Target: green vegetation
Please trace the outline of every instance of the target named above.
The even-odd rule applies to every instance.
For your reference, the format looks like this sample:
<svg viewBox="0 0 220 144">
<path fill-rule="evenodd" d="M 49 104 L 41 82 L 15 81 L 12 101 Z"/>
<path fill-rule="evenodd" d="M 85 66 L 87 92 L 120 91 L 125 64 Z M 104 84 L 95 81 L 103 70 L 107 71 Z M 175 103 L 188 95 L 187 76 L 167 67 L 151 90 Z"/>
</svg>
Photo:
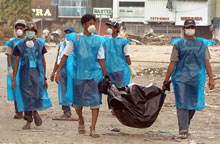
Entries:
<svg viewBox="0 0 220 144">
<path fill-rule="evenodd" d="M 18 19 L 23 19 L 27 21 L 32 21 L 33 14 L 32 9 L 32 0 L 0 0 L 0 24 L 3 24 L 1 25 L 0 34 L 0 41 L 4 41 L 12 36 L 13 36 L 13 27 L 15 23 Z"/>
</svg>

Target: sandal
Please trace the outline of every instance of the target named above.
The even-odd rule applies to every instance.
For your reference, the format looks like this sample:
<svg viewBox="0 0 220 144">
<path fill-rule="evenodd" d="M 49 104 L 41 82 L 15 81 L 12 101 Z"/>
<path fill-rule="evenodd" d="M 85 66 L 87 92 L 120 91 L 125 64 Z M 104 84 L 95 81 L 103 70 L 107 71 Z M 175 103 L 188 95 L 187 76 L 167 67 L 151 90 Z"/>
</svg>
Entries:
<svg viewBox="0 0 220 144">
<path fill-rule="evenodd" d="M 33 114 L 34 121 L 36 126 L 38 126 L 42 125 L 42 120 L 39 114 L 37 112 Z"/>
<path fill-rule="evenodd" d="M 30 130 L 31 129 L 31 125 L 27 124 L 25 125 L 24 125 L 22 129 L 25 130 Z"/>
<path fill-rule="evenodd" d="M 84 124 L 80 125 L 82 124 L 79 124 L 78 129 L 78 133 L 81 134 L 85 134 L 86 132 Z"/>
<path fill-rule="evenodd" d="M 187 139 L 189 134 L 186 132 L 182 132 L 184 133 L 180 133 L 179 136 L 181 139 Z"/>
<path fill-rule="evenodd" d="M 101 135 L 97 134 L 95 130 L 94 130 L 90 132 L 90 136 L 94 138 L 99 138 L 100 136 Z"/>
</svg>

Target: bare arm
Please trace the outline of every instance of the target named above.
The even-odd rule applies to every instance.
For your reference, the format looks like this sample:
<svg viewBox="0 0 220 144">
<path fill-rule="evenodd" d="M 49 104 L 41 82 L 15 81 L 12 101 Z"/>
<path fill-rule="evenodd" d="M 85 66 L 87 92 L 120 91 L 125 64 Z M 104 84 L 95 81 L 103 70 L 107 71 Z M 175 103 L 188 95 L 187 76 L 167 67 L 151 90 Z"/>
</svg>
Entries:
<svg viewBox="0 0 220 144">
<path fill-rule="evenodd" d="M 62 57 L 61 61 L 58 67 L 56 76 L 55 80 L 57 84 L 58 83 L 61 77 L 61 73 L 60 72 L 62 68 L 66 63 L 68 56 L 64 54 Z"/>
<path fill-rule="evenodd" d="M 19 56 L 15 56 L 14 66 L 13 73 L 13 81 L 16 77 L 17 71 L 18 70 L 19 60 Z"/>
<path fill-rule="evenodd" d="M 164 81 L 166 82 L 163 82 L 162 90 L 163 89 L 164 90 L 168 90 L 169 92 L 170 89 L 170 85 L 169 87 L 170 83 L 168 82 L 170 78 L 170 77 L 173 72 L 174 69 L 176 65 L 176 61 L 171 61 L 168 67 L 166 75 Z"/>
<path fill-rule="evenodd" d="M 60 73 L 60 71 L 64 65 L 65 65 L 68 58 L 68 56 L 64 54 L 62 57 L 61 61 L 57 69 L 57 73 L 59 71 Z"/>
<path fill-rule="evenodd" d="M 56 59 L 53 70 L 52 74 L 53 72 L 54 74 L 57 70 L 59 66 L 57 63 L 59 52 L 59 48 L 58 51 Z"/>
<path fill-rule="evenodd" d="M 11 59 L 11 55 L 7 54 L 7 59 L 8 67 L 11 67 L 11 62 L 12 64 Z"/>
<path fill-rule="evenodd" d="M 46 75 L 46 61 L 44 55 L 42 55 L 43 64 L 44 70 L 44 79 L 45 77 L 44 82 L 44 89 L 48 89 L 48 87 Z"/>
<path fill-rule="evenodd" d="M 12 81 L 13 79 L 12 84 L 12 86 L 11 86 L 13 90 L 15 90 L 16 84 L 16 78 L 15 80 L 17 72 L 19 63 L 19 56 L 16 56 L 15 59 L 14 63 L 13 76 Z"/>
<path fill-rule="evenodd" d="M 209 82 L 208 85 L 209 83 L 209 88 L 210 90 L 214 89 L 215 86 L 213 78 L 212 70 L 211 65 L 209 61 L 210 60 L 206 60 L 205 64 L 207 75 L 208 73 L 209 78 Z"/>
<path fill-rule="evenodd" d="M 53 71 L 50 77 L 50 79 L 53 83 L 55 76 L 55 74 L 57 70 L 59 65 L 57 64 L 58 56 L 59 53 L 58 52 L 57 56 L 54 66 Z M 57 51 L 59 52 L 59 50 Z"/>
<path fill-rule="evenodd" d="M 7 56 L 7 61 L 8 67 L 11 67 L 12 62 L 11 61 L 11 56 L 13 53 L 13 51 L 11 47 L 7 46 L 6 49 L 6 53 L 5 53 Z"/>
<path fill-rule="evenodd" d="M 167 72 L 167 73 L 164 80 L 167 81 L 170 79 L 171 74 L 172 74 L 175 67 L 176 63 L 175 61 L 171 61 L 168 67 Z"/>
<path fill-rule="evenodd" d="M 46 63 L 44 55 L 42 55 L 43 64 L 44 70 L 44 76 L 46 79 Z"/>
<path fill-rule="evenodd" d="M 131 65 L 131 62 L 129 54 L 128 56 L 125 56 L 127 64 L 130 65 Z"/>
<path fill-rule="evenodd" d="M 104 76 L 108 74 L 107 73 L 105 65 L 104 59 L 100 59 L 98 60 L 103 72 L 103 74 Z"/>
</svg>

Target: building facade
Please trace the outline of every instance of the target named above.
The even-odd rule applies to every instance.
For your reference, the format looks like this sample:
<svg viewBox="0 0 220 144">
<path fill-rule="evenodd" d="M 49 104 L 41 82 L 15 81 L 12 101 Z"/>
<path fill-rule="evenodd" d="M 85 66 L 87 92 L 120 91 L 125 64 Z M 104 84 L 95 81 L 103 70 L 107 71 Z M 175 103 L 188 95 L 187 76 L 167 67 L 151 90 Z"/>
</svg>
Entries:
<svg viewBox="0 0 220 144">
<path fill-rule="evenodd" d="M 105 27 L 105 23 L 108 22 L 110 17 L 112 17 L 113 4 L 113 0 L 101 0 L 103 1 L 97 0 L 33 0 L 32 3 L 32 10 L 34 13 L 34 21 L 37 25 L 39 31 L 39 35 L 41 35 L 43 30 L 47 28 L 50 32 L 57 31 L 55 30 L 60 29 L 62 32 L 65 27 L 69 26 L 73 26 L 78 33 L 83 31 L 83 29 L 81 25 L 81 21 L 80 21 L 82 16 L 87 13 L 93 14 L 96 16 L 97 20 L 96 25 L 97 29 L 96 33 L 102 35 L 104 35 L 106 30 Z M 64 36 L 63 32 L 62 35 Z"/>
<path fill-rule="evenodd" d="M 182 28 L 183 24 L 186 19 L 190 18 L 195 20 L 198 27 L 196 34 L 198 36 L 204 37 L 209 39 L 213 37 L 219 39 L 220 35 L 219 28 L 220 10 L 219 8 L 220 4 L 219 0 L 33 0 L 33 9 L 32 9 L 35 14 L 34 22 L 36 22 L 41 31 L 47 27 L 50 31 L 54 31 L 61 26 L 61 30 L 68 26 L 74 26 L 77 32 L 82 32 L 83 30 L 81 26 L 80 19 L 83 15 L 87 13 L 94 14 L 97 19 L 96 25 L 97 29 L 96 33 L 101 35 L 105 35 L 106 28 L 105 23 L 109 21 L 117 21 L 121 23 L 125 26 L 128 32 L 134 34 L 138 35 L 142 35 L 153 32 L 158 35 L 165 34 L 170 37 L 182 37 Z"/>
<path fill-rule="evenodd" d="M 198 27 L 196 34 L 203 37 L 210 38 L 212 37 L 212 31 L 209 29 L 215 16 L 216 0 L 114 0 L 113 15 L 112 21 L 118 21 L 125 24 L 127 27 L 127 31 L 136 34 L 141 35 L 145 34 L 149 32 L 153 32 L 156 34 L 165 34 L 171 37 L 178 37 L 182 36 L 182 28 L 183 24 L 186 19 L 190 18 L 195 20 Z"/>
<path fill-rule="evenodd" d="M 216 17 L 214 18 L 213 25 L 214 33 L 213 34 L 213 38 L 218 40 L 219 42 L 220 40 L 220 0 L 216 0 Z"/>
</svg>

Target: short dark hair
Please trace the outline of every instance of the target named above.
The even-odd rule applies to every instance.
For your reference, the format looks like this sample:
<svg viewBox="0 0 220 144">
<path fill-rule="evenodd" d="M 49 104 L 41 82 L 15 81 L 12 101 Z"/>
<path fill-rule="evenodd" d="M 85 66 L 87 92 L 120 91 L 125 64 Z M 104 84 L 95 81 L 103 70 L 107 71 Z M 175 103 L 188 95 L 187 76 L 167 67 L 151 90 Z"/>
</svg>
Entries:
<svg viewBox="0 0 220 144">
<path fill-rule="evenodd" d="M 81 19 L 81 23 L 82 25 L 91 20 L 92 19 L 96 22 L 95 16 L 91 14 L 87 14 L 83 15 Z"/>
<path fill-rule="evenodd" d="M 20 23 L 17 24 L 13 27 L 16 28 L 18 26 L 23 26 L 21 27 L 25 28 L 25 25 Z"/>
</svg>

